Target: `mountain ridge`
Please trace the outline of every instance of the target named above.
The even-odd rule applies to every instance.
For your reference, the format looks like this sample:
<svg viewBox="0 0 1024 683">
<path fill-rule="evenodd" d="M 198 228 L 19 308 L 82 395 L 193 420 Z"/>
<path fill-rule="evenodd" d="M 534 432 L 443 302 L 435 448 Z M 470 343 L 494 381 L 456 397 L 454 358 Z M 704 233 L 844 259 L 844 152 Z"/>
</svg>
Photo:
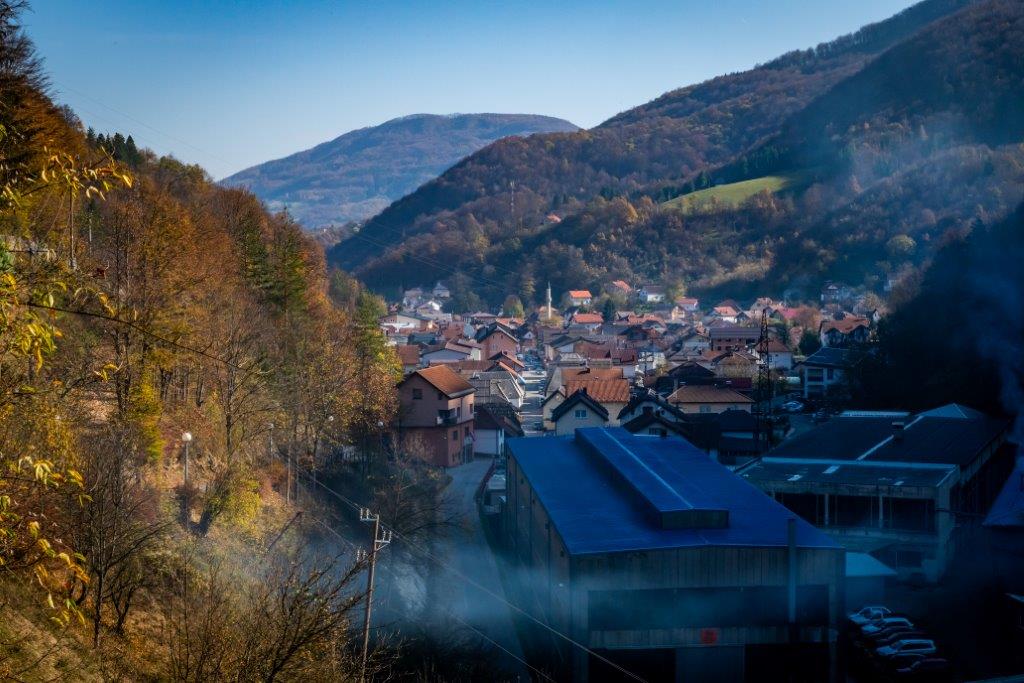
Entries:
<svg viewBox="0 0 1024 683">
<path fill-rule="evenodd" d="M 595 274 L 622 260 L 602 250 L 599 236 L 610 227 L 598 206 L 587 216 L 590 207 L 617 198 L 660 202 L 686 191 L 710 186 L 708 173 L 732 162 L 776 137 L 787 121 L 847 79 L 856 75 L 885 51 L 913 37 L 924 28 L 965 9 L 987 4 L 987 0 L 926 0 L 890 18 L 814 48 L 789 52 L 759 67 L 674 90 L 585 131 L 497 142 L 470 156 L 368 221 L 361 231 L 330 251 L 330 260 L 382 291 L 391 291 L 403 281 L 414 262 L 421 271 L 425 261 L 443 262 L 445 268 L 434 267 L 430 276 L 453 277 L 458 271 L 477 278 L 487 300 L 501 301 L 503 288 L 531 301 L 535 282 L 550 276 L 541 272 L 545 259 L 521 251 L 525 243 L 549 250 L 564 247 L 570 266 L 561 268 L 556 280 L 589 252 L 601 251 L 598 258 L 583 265 L 575 277 L 593 285 Z M 609 209 L 620 218 L 649 211 L 641 206 Z M 636 274 L 650 280 L 667 275 L 652 268 Z M 661 242 L 658 252 L 686 247 Z M 561 242 L 558 236 L 575 232 L 573 242 Z M 566 221 L 559 225 L 548 218 L 552 214 Z M 524 259 L 513 269 L 513 253 Z M 628 239 L 624 226 L 615 239 Z M 590 224 L 590 235 L 578 228 Z M 507 282 L 494 282 L 508 272 Z M 621 274 L 632 271 L 627 263 Z"/>
<path fill-rule="evenodd" d="M 350 131 L 309 148 L 241 170 L 221 180 L 220 184 L 230 187 L 245 187 L 262 199 L 273 210 L 288 209 L 294 218 L 310 229 L 366 219 L 398 198 L 439 174 L 467 155 L 496 140 L 511 136 L 524 136 L 539 132 L 574 131 L 579 129 L 568 121 L 544 115 L 486 113 L 412 114 Z"/>
</svg>

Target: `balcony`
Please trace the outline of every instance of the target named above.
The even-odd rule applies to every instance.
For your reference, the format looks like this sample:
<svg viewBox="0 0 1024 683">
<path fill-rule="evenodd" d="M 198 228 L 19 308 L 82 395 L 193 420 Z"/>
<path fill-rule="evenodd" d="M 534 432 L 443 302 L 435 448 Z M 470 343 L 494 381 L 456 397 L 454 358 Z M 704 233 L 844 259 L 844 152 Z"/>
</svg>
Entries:
<svg viewBox="0 0 1024 683">
<path fill-rule="evenodd" d="M 459 424 L 458 423 L 459 418 L 453 413 L 448 414 L 439 414 L 436 419 L 436 424 L 439 426 L 447 426 Z"/>
</svg>

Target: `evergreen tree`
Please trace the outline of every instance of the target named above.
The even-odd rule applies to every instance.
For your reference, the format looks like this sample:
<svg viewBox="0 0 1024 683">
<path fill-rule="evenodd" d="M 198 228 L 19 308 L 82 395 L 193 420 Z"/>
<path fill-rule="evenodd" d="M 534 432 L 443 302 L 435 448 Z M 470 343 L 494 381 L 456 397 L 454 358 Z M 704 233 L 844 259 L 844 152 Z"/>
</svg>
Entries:
<svg viewBox="0 0 1024 683">
<path fill-rule="evenodd" d="M 134 140 L 130 134 L 126 139 L 125 144 L 126 162 L 133 168 L 137 166 L 140 160 L 141 156 Z"/>
<path fill-rule="evenodd" d="M 614 301 L 610 297 L 605 300 L 602 310 L 602 315 L 605 322 L 611 322 L 615 319 L 616 309 Z"/>
</svg>

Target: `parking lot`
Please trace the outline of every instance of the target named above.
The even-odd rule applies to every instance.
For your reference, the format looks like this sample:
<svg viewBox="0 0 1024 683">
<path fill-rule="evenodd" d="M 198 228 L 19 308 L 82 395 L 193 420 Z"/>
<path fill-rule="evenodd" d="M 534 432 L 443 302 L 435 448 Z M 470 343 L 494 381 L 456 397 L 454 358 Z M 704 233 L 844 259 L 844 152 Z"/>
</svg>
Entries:
<svg viewBox="0 0 1024 683">
<path fill-rule="evenodd" d="M 845 653 L 848 671 L 853 680 L 872 681 L 886 680 L 941 681 L 955 680 L 953 667 L 940 643 L 924 625 L 909 615 L 883 605 L 865 607 L 852 614 L 848 623 Z"/>
</svg>

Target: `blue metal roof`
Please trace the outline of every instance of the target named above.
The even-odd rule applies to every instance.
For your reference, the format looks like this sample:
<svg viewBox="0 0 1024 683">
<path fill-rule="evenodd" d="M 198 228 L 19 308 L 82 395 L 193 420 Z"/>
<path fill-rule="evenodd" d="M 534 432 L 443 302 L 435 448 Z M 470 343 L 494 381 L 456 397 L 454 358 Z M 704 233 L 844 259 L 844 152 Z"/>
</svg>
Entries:
<svg viewBox="0 0 1024 683">
<path fill-rule="evenodd" d="M 847 552 L 845 557 L 846 561 L 846 578 L 855 578 L 884 577 L 896 576 L 897 572 L 889 567 L 879 560 L 866 553 L 854 552 Z"/>
<path fill-rule="evenodd" d="M 778 547 L 787 545 L 787 519 L 796 518 L 796 543 L 801 547 L 840 549 L 840 545 L 684 440 L 633 435 L 621 428 L 578 429 L 573 437 L 520 438 L 508 441 L 512 454 L 572 555 L 709 546 Z"/>
</svg>

